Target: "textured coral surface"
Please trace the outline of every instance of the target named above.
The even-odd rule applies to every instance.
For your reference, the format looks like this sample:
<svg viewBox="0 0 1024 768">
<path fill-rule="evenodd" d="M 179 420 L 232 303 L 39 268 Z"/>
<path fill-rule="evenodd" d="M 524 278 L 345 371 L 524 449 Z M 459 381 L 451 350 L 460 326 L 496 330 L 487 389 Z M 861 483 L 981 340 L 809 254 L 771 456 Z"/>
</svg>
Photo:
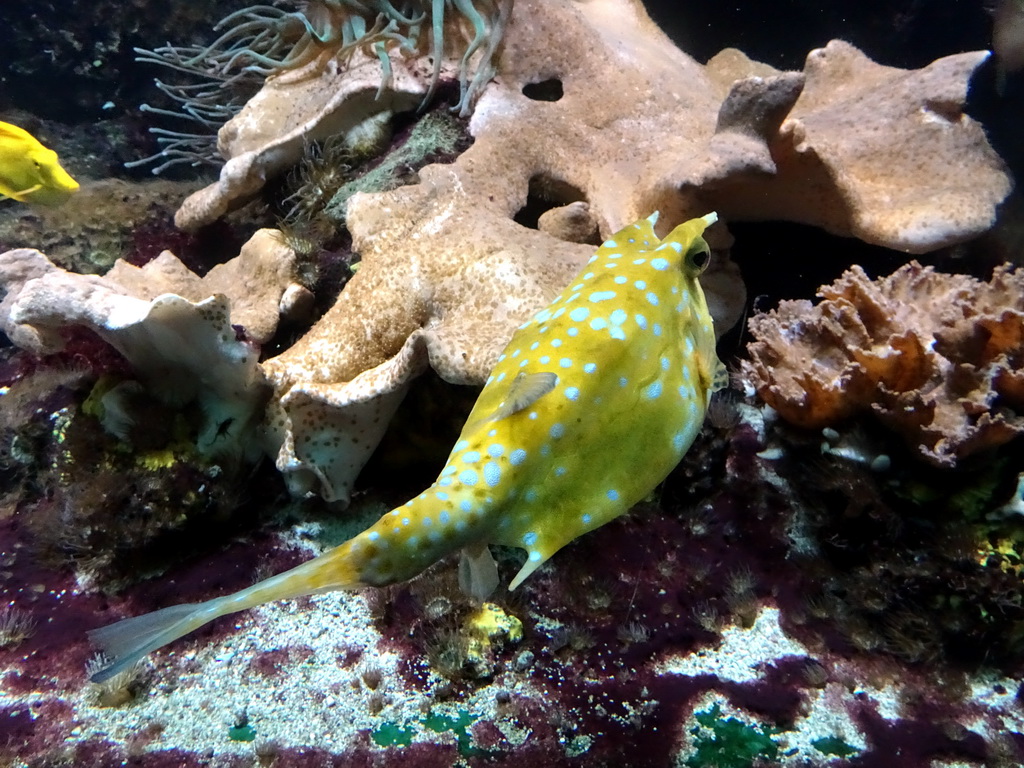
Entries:
<svg viewBox="0 0 1024 768">
<path fill-rule="evenodd" d="M 836 282 L 819 290 L 822 302 L 783 301 L 776 310 L 752 317 L 749 326 L 756 340 L 749 346 L 750 358 L 742 369 L 761 397 L 791 423 L 808 428 L 833 427 L 870 412 L 884 425 L 900 435 L 910 448 L 936 466 L 954 467 L 958 459 L 1004 444 L 1024 431 L 1024 378 L 1020 372 L 1024 359 L 1024 273 L 1007 265 L 996 269 L 988 283 L 963 275 L 947 275 L 913 262 L 874 282 L 858 267 L 851 268 Z"/>
</svg>

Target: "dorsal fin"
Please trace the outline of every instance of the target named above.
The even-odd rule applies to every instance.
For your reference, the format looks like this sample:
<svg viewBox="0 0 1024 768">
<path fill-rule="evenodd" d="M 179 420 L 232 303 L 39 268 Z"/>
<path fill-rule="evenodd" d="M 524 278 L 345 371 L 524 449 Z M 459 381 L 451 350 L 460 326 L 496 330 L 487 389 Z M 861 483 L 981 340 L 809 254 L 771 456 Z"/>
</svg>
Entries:
<svg viewBox="0 0 1024 768">
<path fill-rule="evenodd" d="M 550 372 L 542 372 L 530 373 L 520 372 L 513 380 L 503 401 L 494 413 L 492 420 L 497 421 L 505 418 L 529 407 L 540 398 L 554 389 L 558 381 L 558 376 Z"/>
</svg>

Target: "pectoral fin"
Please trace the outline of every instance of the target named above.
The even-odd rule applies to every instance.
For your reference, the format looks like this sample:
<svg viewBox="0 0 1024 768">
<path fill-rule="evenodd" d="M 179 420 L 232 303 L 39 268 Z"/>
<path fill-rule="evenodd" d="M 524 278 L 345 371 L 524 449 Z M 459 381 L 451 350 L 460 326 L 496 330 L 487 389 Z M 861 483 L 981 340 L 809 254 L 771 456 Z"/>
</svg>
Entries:
<svg viewBox="0 0 1024 768">
<path fill-rule="evenodd" d="M 729 371 L 725 364 L 719 360 L 715 369 L 713 376 L 711 390 L 713 392 L 728 388 L 731 380 Z"/>
<path fill-rule="evenodd" d="M 21 190 L 14 190 L 0 181 L 0 194 L 24 203 L 29 201 L 25 197 L 42 188 L 43 184 L 39 183 L 31 187 Z"/>
<path fill-rule="evenodd" d="M 528 374 L 520 372 L 513 380 L 505 397 L 493 415 L 492 420 L 497 421 L 512 415 L 529 407 L 542 397 L 554 389 L 558 381 L 558 376 L 550 372 L 540 372 Z"/>
</svg>

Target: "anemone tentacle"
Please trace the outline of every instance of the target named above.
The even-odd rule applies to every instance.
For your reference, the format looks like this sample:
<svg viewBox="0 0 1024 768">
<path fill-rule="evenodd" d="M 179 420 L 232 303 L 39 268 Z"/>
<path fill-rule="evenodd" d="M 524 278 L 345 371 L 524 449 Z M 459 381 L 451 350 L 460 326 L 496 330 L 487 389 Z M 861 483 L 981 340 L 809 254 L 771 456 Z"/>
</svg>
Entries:
<svg viewBox="0 0 1024 768">
<path fill-rule="evenodd" d="M 298 10 L 291 11 L 262 3 L 227 14 L 213 29 L 222 33 L 206 46 L 165 46 L 152 50 L 135 49 L 139 62 L 158 64 L 202 82 L 181 84 L 157 81 L 157 88 L 179 105 L 180 114 L 174 116 L 169 110 L 144 106 L 145 111 L 194 120 L 208 129 L 215 129 L 232 117 L 259 88 L 264 78 L 317 63 L 316 72 L 331 61 L 346 63 L 354 51 L 362 49 L 381 62 L 382 74 L 377 99 L 393 81 L 391 56 L 395 50 L 402 56 L 429 55 L 433 60 L 424 106 L 434 96 L 440 79 L 447 35 L 455 31 L 464 47 L 459 63 L 460 99 L 455 109 L 465 116 L 485 83 L 493 76 L 493 60 L 511 12 L 512 0 L 309 0 Z M 208 135 L 162 129 L 156 132 L 161 149 L 152 157 L 130 163 L 131 167 L 160 160 L 156 173 L 176 163 L 219 164 L 214 130 Z M 462 33 L 459 20 L 466 22 L 470 32 Z"/>
</svg>

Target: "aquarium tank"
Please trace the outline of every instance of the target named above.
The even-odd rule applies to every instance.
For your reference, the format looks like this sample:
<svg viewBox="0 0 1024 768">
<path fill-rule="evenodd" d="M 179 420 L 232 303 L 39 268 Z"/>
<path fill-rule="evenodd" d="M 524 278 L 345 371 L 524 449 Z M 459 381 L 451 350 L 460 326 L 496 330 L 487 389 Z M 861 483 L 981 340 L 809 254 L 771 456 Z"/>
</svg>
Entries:
<svg viewBox="0 0 1024 768">
<path fill-rule="evenodd" d="M 1024 2 L 1014 0 L 727 3 L 631 0 L 98 0 L 0 5 L 8 63 L 0 69 L 0 765 L 7 767 L 376 766 L 1010 768 L 1024 764 L 1024 209 L 1016 182 L 1024 171 Z"/>
</svg>

